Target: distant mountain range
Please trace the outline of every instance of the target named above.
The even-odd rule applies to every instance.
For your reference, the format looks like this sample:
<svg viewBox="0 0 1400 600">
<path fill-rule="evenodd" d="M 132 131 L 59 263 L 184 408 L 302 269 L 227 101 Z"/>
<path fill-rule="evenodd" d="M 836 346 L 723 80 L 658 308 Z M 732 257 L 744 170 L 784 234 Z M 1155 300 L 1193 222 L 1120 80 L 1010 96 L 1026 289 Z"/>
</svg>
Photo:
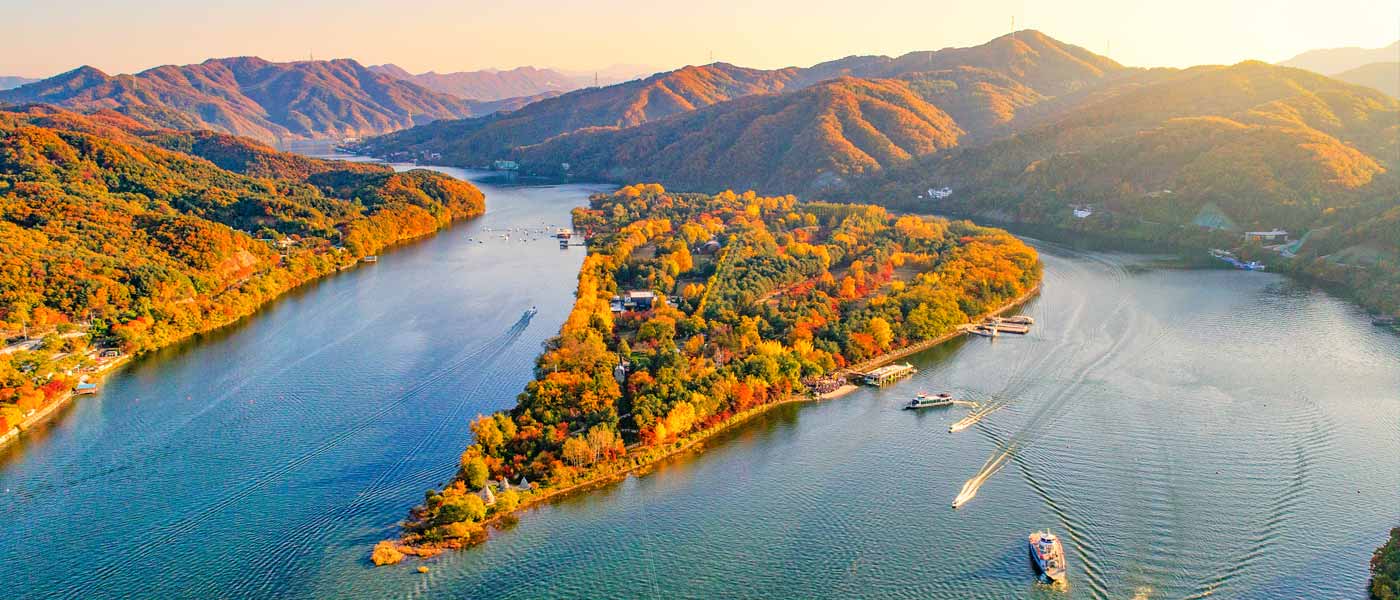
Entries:
<svg viewBox="0 0 1400 600">
<path fill-rule="evenodd" d="M 37 81 L 37 79 L 14 76 L 0 76 L 0 90 L 6 90 Z"/>
<path fill-rule="evenodd" d="M 1285 66 L 1305 69 L 1318 73 L 1330 76 L 1375 63 L 1400 62 L 1400 40 L 1388 47 L 1372 49 L 1354 47 L 1314 50 L 1305 52 L 1278 64 Z"/>
<path fill-rule="evenodd" d="M 1400 97 L 1400 41 L 1385 48 L 1370 49 L 1353 47 L 1310 51 L 1278 64 L 1310 70 L 1352 83 L 1378 89 L 1393 97 Z"/>
<path fill-rule="evenodd" d="M 976 47 L 912 53 L 898 57 L 853 56 L 804 68 L 758 70 L 723 63 L 685 68 L 614 86 L 576 91 L 527 106 L 509 115 L 439 122 L 366 141 L 366 150 L 382 154 L 432 151 L 460 164 L 479 164 L 502 158 L 518 159 L 531 171 L 558 173 L 566 162 L 572 174 L 618 180 L 653 179 L 699 189 L 734 186 L 777 192 L 805 192 L 839 185 L 847 176 L 868 174 L 917 156 L 1010 131 L 1016 119 L 1055 113 L 1052 100 L 1099 87 L 1102 81 L 1132 73 L 1114 61 L 1033 31 L 1022 31 Z"/>
<path fill-rule="evenodd" d="M 207 129 L 270 141 L 298 139 L 354 137 L 378 134 L 446 118 L 462 118 L 518 108 L 523 102 L 511 100 L 490 102 L 469 100 L 433 91 L 413 83 L 370 70 L 352 60 L 307 61 L 276 63 L 253 57 L 212 59 L 196 65 L 162 66 L 132 75 L 111 76 L 91 67 L 84 67 L 0 93 L 0 104 L 50 104 L 81 111 L 116 110 L 150 126 L 186 129 Z"/>
<path fill-rule="evenodd" d="M 415 75 L 394 64 L 369 66 L 370 70 L 415 83 L 434 91 L 454 95 L 462 98 L 487 101 L 511 98 L 532 97 L 539 99 L 595 85 L 595 73 L 569 72 L 546 68 L 522 67 L 509 70 L 484 70 L 446 73 L 428 72 Z M 598 85 L 610 85 L 638 78 L 654 72 L 643 67 L 614 67 L 597 75 Z"/>
<path fill-rule="evenodd" d="M 1400 60 L 1390 62 L 1381 62 L 1368 64 L 1335 74 L 1334 77 L 1340 80 L 1377 89 L 1386 93 L 1393 97 L 1400 98 Z"/>
</svg>

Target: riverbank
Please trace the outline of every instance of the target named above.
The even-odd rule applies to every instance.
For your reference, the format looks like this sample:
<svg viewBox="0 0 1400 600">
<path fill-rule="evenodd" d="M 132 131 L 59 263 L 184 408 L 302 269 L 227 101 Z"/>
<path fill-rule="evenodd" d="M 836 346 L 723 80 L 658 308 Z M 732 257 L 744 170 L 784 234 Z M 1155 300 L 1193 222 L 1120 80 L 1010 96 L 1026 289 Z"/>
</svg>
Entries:
<svg viewBox="0 0 1400 600">
<path fill-rule="evenodd" d="M 56 414 L 59 409 L 68 405 L 78 394 L 70 390 L 63 395 L 55 399 L 28 416 L 20 423 L 0 435 L 0 451 L 10 444 L 19 440 L 23 433 L 34 427 L 47 421 Z M 99 383 L 119 366 L 127 363 L 132 358 L 128 355 L 123 355 L 100 367 L 90 374 L 95 380 L 88 383 Z"/>
<path fill-rule="evenodd" d="M 859 386 L 847 384 L 825 394 L 788 394 L 778 400 L 753 407 L 730 416 L 717 424 L 665 445 L 646 447 L 636 444 L 629 446 L 627 456 L 605 465 L 594 466 L 584 479 L 556 488 L 538 488 L 523 496 L 512 510 L 493 513 L 477 523 L 482 529 L 479 535 L 436 542 L 409 543 L 402 538 L 381 542 L 374 549 L 374 564 L 379 565 L 397 564 L 407 556 L 430 558 L 446 550 L 457 550 L 483 543 L 488 538 L 491 527 L 499 530 L 504 523 L 515 521 L 521 513 L 540 506 L 546 502 L 618 482 L 633 474 L 642 475 L 664 461 L 695 449 L 718 434 L 735 429 L 778 407 L 790 404 L 838 398 L 856 390 Z M 937 337 L 892 350 L 860 363 L 844 368 L 843 372 L 866 370 L 930 349 L 966 334 L 959 328 Z M 1031 289 L 970 321 L 975 322 L 1007 312 L 1024 304 L 1040 293 L 1042 284 L 1038 282 Z M 393 552 L 384 552 L 387 543 Z"/>
</svg>

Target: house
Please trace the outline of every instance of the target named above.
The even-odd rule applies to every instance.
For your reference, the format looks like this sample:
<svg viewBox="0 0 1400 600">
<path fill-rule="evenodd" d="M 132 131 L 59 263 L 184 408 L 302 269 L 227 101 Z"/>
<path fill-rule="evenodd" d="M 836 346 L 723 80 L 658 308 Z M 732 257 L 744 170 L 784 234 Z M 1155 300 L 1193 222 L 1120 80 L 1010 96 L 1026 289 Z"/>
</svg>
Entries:
<svg viewBox="0 0 1400 600">
<path fill-rule="evenodd" d="M 1086 219 L 1094 214 L 1093 208 L 1088 206 L 1075 206 L 1072 211 L 1073 216 L 1078 219 Z"/>
<path fill-rule="evenodd" d="M 659 304 L 665 305 L 666 297 L 649 290 L 634 290 L 626 292 L 624 295 L 611 297 L 610 305 L 612 312 L 617 313 L 632 311 L 645 311 L 650 310 Z"/>
<path fill-rule="evenodd" d="M 491 167 L 495 170 L 510 171 L 516 171 L 520 168 L 516 161 L 506 160 L 494 160 Z"/>
<path fill-rule="evenodd" d="M 1288 233 L 1287 231 L 1276 228 L 1268 231 L 1257 231 L 1247 232 L 1243 235 L 1247 241 L 1257 241 L 1263 244 L 1280 244 L 1288 242 Z"/>
<path fill-rule="evenodd" d="M 478 493 L 485 505 L 489 506 L 494 504 L 496 500 L 495 496 L 492 490 L 492 485 L 487 484 Z"/>
<path fill-rule="evenodd" d="M 933 199 L 945 199 L 951 196 L 953 192 L 952 188 L 946 186 L 938 189 L 930 188 L 927 191 L 927 195 Z"/>
<path fill-rule="evenodd" d="M 699 247 L 697 251 L 702 254 L 715 254 L 720 248 L 720 244 L 716 239 L 711 239 Z"/>
</svg>

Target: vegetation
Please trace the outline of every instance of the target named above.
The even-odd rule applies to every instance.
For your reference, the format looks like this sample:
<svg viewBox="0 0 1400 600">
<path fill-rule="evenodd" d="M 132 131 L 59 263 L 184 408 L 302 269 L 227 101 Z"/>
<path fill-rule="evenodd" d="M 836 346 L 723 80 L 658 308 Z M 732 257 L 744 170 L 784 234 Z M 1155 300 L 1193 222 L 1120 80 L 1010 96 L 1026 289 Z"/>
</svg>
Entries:
<svg viewBox="0 0 1400 600">
<path fill-rule="evenodd" d="M 483 195 L 470 184 L 428 171 L 395 172 L 383 166 L 314 160 L 274 151 L 251 140 L 201 132 L 187 133 L 148 129 L 123 115 L 107 112 L 87 116 L 35 106 L 16 112 L 0 112 L 0 248 L 0 330 L 7 340 L 42 339 L 0 355 L 0 431 L 7 431 L 29 413 L 65 395 L 106 347 L 128 354 L 150 350 L 238 319 L 294 286 L 344 267 L 393 243 L 431 233 L 452 220 L 479 215 L 484 209 Z"/>
<path fill-rule="evenodd" d="M 535 376 L 511 411 L 479 417 L 472 425 L 476 441 L 464 451 L 458 476 L 444 491 L 431 490 L 406 524 L 402 548 L 456 547 L 482 539 L 482 521 L 559 490 L 645 465 L 695 439 L 806 390 L 804 384 L 897 348 L 953 332 L 957 326 L 1025 294 L 1039 282 L 1040 268 L 1036 252 L 1005 232 L 931 217 L 895 216 L 876 206 L 799 202 L 791 196 L 671 194 L 656 184 L 630 186 L 595 198 L 573 215 L 577 230 L 592 232 L 590 251 L 580 271 L 576 304 L 557 335 L 536 362 Z M 637 290 L 657 294 L 655 304 L 629 300 Z M 494 504 L 482 507 L 481 499 L 494 491 Z"/>
<path fill-rule="evenodd" d="M 1377 92 L 1304 71 L 1250 62 L 1227 67 L 1204 67 L 1178 72 L 1154 72 L 1125 78 L 1092 94 L 1095 99 L 1053 121 L 1001 140 L 913 160 L 828 195 L 856 200 L 868 196 L 892 198 L 891 206 L 918 212 L 939 212 L 1053 227 L 1105 237 L 1201 250 L 1212 247 L 1237 248 L 1280 269 L 1341 285 L 1373 310 L 1400 312 L 1395 290 L 1400 281 L 1393 214 L 1400 191 L 1395 162 L 1400 153 L 1400 102 Z M 1281 228 L 1306 239 L 1292 260 L 1243 241 L 1241 231 Z M 930 198 L 927 191 L 947 186 L 954 191 L 949 198 Z M 1092 208 L 1091 218 L 1075 218 L 1074 207 Z"/>
<path fill-rule="evenodd" d="M 1370 587 L 1370 595 L 1373 600 L 1395 600 L 1400 599 L 1400 527 L 1391 529 L 1389 540 L 1374 552 L 1371 562 L 1372 579 Z"/>
</svg>

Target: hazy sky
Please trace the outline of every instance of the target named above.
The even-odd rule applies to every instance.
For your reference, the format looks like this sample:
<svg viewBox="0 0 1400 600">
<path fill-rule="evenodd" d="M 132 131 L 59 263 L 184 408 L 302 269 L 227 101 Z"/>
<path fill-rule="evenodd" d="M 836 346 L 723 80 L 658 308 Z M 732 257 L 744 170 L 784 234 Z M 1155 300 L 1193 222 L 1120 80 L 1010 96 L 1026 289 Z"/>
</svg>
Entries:
<svg viewBox="0 0 1400 600">
<path fill-rule="evenodd" d="M 666 68 L 720 60 L 753 67 L 803 66 L 852 54 L 887 54 L 979 44 L 1009 31 L 1014 14 L 1017 28 L 1032 28 L 1135 66 L 1182 66 L 1256 59 L 1276 62 L 1308 49 L 1348 46 L 1381 47 L 1400 38 L 1400 5 L 1394 0 L 1152 0 L 910 0 L 906 1 L 752 0 L 692 0 L 685 2 L 617 0 L 404 0 L 231 0 L 210 7 L 197 0 L 0 0 L 0 75 L 48 76 L 86 63 L 111 73 L 131 72 L 162 64 L 198 62 L 207 58 L 253 54 L 274 60 L 350 57 L 367 64 L 394 62 L 415 72 L 432 69 L 442 71 L 532 65 L 584 70 L 619 63 L 643 64 Z"/>
</svg>

